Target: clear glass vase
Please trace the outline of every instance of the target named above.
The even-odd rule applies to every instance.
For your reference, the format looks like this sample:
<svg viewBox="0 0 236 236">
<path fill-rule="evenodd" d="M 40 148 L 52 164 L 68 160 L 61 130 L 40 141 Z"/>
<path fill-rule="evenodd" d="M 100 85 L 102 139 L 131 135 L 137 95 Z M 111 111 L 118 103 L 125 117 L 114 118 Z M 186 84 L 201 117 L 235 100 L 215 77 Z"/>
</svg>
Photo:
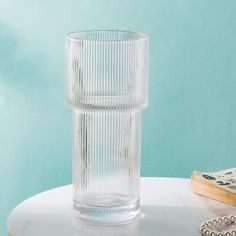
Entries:
<svg viewBox="0 0 236 236">
<path fill-rule="evenodd" d="M 148 37 L 142 33 L 113 30 L 92 30 L 68 34 L 66 39 L 67 59 L 66 101 L 73 110 L 73 177 L 74 209 L 75 215 L 84 220 L 102 223 L 109 223 L 113 224 L 123 222 L 134 218 L 139 212 L 140 148 L 141 118 L 141 110 L 147 105 L 148 59 Z"/>
</svg>

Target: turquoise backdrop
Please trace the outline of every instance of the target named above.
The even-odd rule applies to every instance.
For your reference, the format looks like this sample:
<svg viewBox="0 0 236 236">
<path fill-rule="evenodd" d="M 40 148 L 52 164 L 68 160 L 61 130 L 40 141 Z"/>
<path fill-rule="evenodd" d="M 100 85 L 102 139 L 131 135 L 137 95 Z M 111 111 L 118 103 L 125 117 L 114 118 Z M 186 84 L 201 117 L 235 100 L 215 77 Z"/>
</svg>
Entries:
<svg viewBox="0 0 236 236">
<path fill-rule="evenodd" d="M 67 32 L 86 29 L 127 29 L 146 32 L 151 37 L 150 54 L 150 86 L 149 107 L 143 112 L 142 146 L 142 176 L 151 176 L 189 177 L 193 169 L 204 170 L 216 170 L 236 166 L 236 12 L 236 0 L 230 0 L 126 0 L 47 0 L 0 0 L 0 229 L 0 235 L 6 234 L 6 218 L 12 208 L 22 200 L 41 191 L 71 182 L 71 114 L 64 102 L 65 55 L 64 50 L 64 37 Z"/>
</svg>

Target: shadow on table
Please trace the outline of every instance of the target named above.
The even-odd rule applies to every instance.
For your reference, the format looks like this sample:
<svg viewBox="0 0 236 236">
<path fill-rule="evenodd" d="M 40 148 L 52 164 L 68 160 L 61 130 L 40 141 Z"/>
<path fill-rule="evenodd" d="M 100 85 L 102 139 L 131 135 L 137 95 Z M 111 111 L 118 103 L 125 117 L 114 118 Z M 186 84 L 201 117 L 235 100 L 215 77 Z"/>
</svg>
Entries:
<svg viewBox="0 0 236 236">
<path fill-rule="evenodd" d="M 73 236 L 151 236 L 155 235 L 165 236 L 176 235 L 174 236 L 182 235 L 180 236 L 189 235 L 194 236 L 199 234 L 199 225 L 204 221 L 209 219 L 209 213 L 204 209 L 197 208 L 171 207 L 144 206 L 143 205 L 142 210 L 143 216 L 130 223 L 125 225 L 115 226 L 98 226 L 84 223 L 74 218 L 74 232 Z"/>
</svg>

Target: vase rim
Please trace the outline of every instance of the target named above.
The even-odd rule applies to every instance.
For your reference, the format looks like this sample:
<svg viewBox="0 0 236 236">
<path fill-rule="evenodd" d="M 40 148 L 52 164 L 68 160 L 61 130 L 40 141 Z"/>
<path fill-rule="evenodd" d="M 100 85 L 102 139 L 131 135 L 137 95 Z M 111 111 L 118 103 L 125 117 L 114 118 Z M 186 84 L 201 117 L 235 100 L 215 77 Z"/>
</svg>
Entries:
<svg viewBox="0 0 236 236">
<path fill-rule="evenodd" d="M 149 38 L 145 33 L 132 31 L 126 30 L 112 30 L 107 29 L 103 30 L 89 30 L 77 31 L 71 32 L 66 35 L 66 39 L 68 40 L 81 42 L 85 41 L 86 42 L 132 42 L 142 40 L 148 40 Z"/>
</svg>

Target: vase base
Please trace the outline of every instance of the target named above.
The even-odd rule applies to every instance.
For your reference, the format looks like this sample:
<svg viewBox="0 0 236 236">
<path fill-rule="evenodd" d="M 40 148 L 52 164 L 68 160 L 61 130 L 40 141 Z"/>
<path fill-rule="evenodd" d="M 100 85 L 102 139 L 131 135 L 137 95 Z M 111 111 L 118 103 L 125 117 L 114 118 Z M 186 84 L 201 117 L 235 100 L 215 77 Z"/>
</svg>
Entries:
<svg viewBox="0 0 236 236">
<path fill-rule="evenodd" d="M 139 200 L 134 201 L 124 204 L 124 200 L 110 197 L 109 198 L 105 197 L 98 197 L 94 198 L 93 196 L 93 201 L 91 202 L 96 202 L 96 205 L 90 203 L 86 205 L 76 204 L 78 203 L 74 202 L 74 215 L 78 218 L 83 221 L 101 224 L 107 224 L 112 225 L 119 224 L 123 224 L 127 223 L 131 221 L 139 215 L 140 211 Z M 108 204 L 111 203 L 113 204 Z"/>
</svg>

